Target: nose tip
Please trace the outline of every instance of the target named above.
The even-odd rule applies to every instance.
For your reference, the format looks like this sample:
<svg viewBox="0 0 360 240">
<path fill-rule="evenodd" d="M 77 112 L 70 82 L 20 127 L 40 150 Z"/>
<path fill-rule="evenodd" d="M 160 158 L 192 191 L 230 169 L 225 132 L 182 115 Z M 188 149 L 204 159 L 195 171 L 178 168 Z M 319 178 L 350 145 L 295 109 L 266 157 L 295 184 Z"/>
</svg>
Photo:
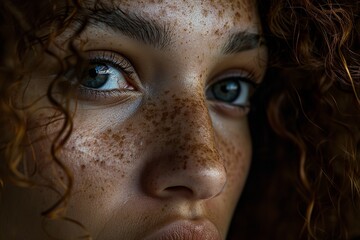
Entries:
<svg viewBox="0 0 360 240">
<path fill-rule="evenodd" d="M 184 159 L 182 156 L 175 156 L 159 157 L 155 160 L 153 165 L 148 167 L 145 171 L 144 177 L 145 175 L 144 183 L 147 192 L 154 197 L 163 198 L 178 198 L 180 197 L 194 200 L 209 199 L 213 198 L 220 194 L 226 184 L 226 171 L 218 156 L 213 154 L 206 154 L 201 157 Z"/>
</svg>

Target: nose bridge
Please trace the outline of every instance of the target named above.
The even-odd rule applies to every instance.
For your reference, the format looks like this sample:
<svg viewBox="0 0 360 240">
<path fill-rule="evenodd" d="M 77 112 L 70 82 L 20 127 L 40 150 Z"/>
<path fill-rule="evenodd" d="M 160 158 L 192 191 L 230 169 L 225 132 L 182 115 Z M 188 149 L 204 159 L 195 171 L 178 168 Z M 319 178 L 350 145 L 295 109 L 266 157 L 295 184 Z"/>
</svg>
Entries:
<svg viewBox="0 0 360 240">
<path fill-rule="evenodd" d="M 199 146 L 204 145 L 201 149 L 205 147 L 210 148 L 215 150 L 214 141 L 214 132 L 212 123 L 205 101 L 201 97 L 197 97 L 179 98 L 175 97 L 173 105 L 175 106 L 174 111 L 175 115 L 170 120 L 173 126 L 172 132 L 175 138 L 178 133 L 179 140 L 181 140 L 182 144 L 193 145 L 195 148 L 188 149 L 193 152 L 196 149 L 195 146 Z"/>
<path fill-rule="evenodd" d="M 161 117 L 159 126 L 162 126 L 157 130 L 157 134 L 161 137 L 160 141 L 164 143 L 162 146 L 164 151 L 171 151 L 173 155 L 192 155 L 190 156 L 199 155 L 198 158 L 206 156 L 210 159 L 215 159 L 219 160 L 215 144 L 214 131 L 210 115 L 206 104 L 205 97 L 200 93 L 183 93 L 181 94 L 173 94 L 159 101 L 163 103 L 157 115 Z"/>
<path fill-rule="evenodd" d="M 215 145 L 214 132 L 211 119 L 203 96 L 191 97 L 183 95 L 181 97 L 174 94 L 164 102 L 164 106 L 158 115 L 161 116 L 161 127 L 157 133 L 159 138 L 159 149 L 155 151 L 151 159 L 152 163 L 147 171 L 146 184 L 149 191 L 159 197 L 183 196 L 184 192 L 188 192 L 187 196 L 197 199 L 206 199 L 211 198 L 219 194 L 222 190 L 226 181 L 226 174 L 223 162 L 218 153 Z"/>
</svg>

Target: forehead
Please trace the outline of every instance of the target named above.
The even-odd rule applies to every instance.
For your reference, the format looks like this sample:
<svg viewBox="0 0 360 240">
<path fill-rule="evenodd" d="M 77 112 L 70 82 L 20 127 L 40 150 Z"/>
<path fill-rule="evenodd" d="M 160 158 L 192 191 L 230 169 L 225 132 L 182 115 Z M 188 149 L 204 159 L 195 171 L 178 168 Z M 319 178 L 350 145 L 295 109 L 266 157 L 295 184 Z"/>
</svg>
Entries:
<svg viewBox="0 0 360 240">
<path fill-rule="evenodd" d="M 182 5 L 191 4 L 197 4 L 206 5 L 218 8 L 220 7 L 230 9 L 228 8 L 233 9 L 239 6 L 239 4 L 248 4 L 249 7 L 253 1 L 254 4 L 257 1 L 249 0 L 106 0 L 113 3 L 120 3 L 126 5 L 131 5 L 132 3 L 136 3 L 140 5 L 146 5 L 151 4 L 155 5 L 164 4 L 174 4 L 174 5 L 178 4 Z"/>
<path fill-rule="evenodd" d="M 256 1 L 254 0 L 102 0 L 114 4 L 120 4 L 125 7 L 130 7 L 136 4 L 140 8 L 146 8 L 150 6 L 160 6 L 169 7 L 170 9 L 177 10 L 184 9 L 193 10 L 199 7 L 203 8 L 207 8 L 207 10 L 216 10 L 220 15 L 222 12 L 229 11 L 238 12 L 239 10 L 252 11 L 252 9 L 255 5 Z"/>
<path fill-rule="evenodd" d="M 132 12 L 140 13 L 149 18 L 156 18 L 157 20 L 169 22 L 177 26 L 181 25 L 186 29 L 191 30 L 210 28 L 214 28 L 219 27 L 218 31 L 225 31 L 234 26 L 235 25 L 238 29 L 242 26 L 246 26 L 246 30 L 253 29 L 257 33 L 258 24 L 256 4 L 256 0 L 99 0 L 103 3 L 108 6 L 118 7 L 124 10 L 128 10 Z"/>
</svg>

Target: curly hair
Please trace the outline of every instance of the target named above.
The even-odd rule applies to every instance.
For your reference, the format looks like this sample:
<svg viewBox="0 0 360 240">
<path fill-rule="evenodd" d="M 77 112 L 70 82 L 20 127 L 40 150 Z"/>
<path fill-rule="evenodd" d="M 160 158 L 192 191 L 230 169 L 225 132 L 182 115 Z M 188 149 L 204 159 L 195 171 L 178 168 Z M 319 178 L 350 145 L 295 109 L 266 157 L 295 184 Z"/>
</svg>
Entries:
<svg viewBox="0 0 360 240">
<path fill-rule="evenodd" d="M 291 1 L 275 0 L 260 4 L 270 55 L 270 66 L 264 85 L 257 93 L 253 101 L 256 108 L 251 117 L 255 154 L 254 161 L 246 189 L 240 202 L 233 226 L 242 226 L 240 232 L 248 238 L 259 239 L 348 239 L 359 234 L 357 226 L 359 219 L 360 173 L 359 158 L 360 129 L 358 125 L 360 114 L 359 88 L 360 81 L 359 30 L 359 1 L 332 1 L 328 0 L 318 1 L 299 0 Z M 261 226 L 262 232 L 257 231 Z"/>
<path fill-rule="evenodd" d="M 75 20 L 77 13 L 81 8 L 80 2 L 76 0 L 64 2 L 64 6 L 56 6 L 54 1 L 44 1 L 28 2 L 20 0 L 11 1 L 5 0 L 0 3 L 1 16 L 0 21 L 0 54 L 1 58 L 0 81 L 1 132 L 6 134 L 0 139 L 1 169 L 0 173 L 0 187 L 7 181 L 21 187 L 43 186 L 59 193 L 59 199 L 41 213 L 46 219 L 60 219 L 72 222 L 85 229 L 82 224 L 73 219 L 67 218 L 64 214 L 73 186 L 73 174 L 61 160 L 58 154 L 69 138 L 73 127 L 71 114 L 69 110 L 69 99 L 68 95 L 61 99 L 55 98 L 53 89 L 60 80 L 66 69 L 66 62 L 59 58 L 49 47 L 57 36 L 64 32 Z M 50 149 L 52 161 L 58 166 L 60 171 L 64 176 L 57 185 L 62 186 L 61 191 L 54 186 L 54 182 L 44 183 L 35 182 L 32 177 L 35 173 L 28 173 L 24 157 L 25 148 L 34 144 L 27 138 L 28 124 L 28 116 L 39 110 L 31 108 L 40 98 L 31 103 L 18 103 L 13 96 L 18 95 L 27 90 L 21 83 L 26 75 L 32 71 L 43 60 L 45 55 L 56 60 L 60 70 L 49 86 L 46 93 L 40 97 L 47 99 L 56 113 L 48 124 L 58 121 L 62 122 L 61 128 L 54 138 Z M 71 41 L 70 49 L 78 58 L 78 65 L 82 64 L 81 57 Z M 30 66 L 24 63 L 29 56 L 33 62 Z M 86 22 L 84 19 L 82 24 L 77 27 L 80 33 Z M 39 29 L 47 29 L 46 34 L 39 34 Z M 32 158 L 35 171 L 37 163 L 35 157 Z M 46 233 L 51 237 L 50 233 Z"/>
<path fill-rule="evenodd" d="M 235 214 L 229 234 L 229 239 L 347 239 L 357 234 L 355 225 L 359 218 L 360 175 L 359 162 L 360 130 L 358 124 L 360 117 L 359 85 L 360 81 L 360 27 L 359 22 L 360 2 L 349 0 L 321 0 L 317 1 L 301 0 L 269 0 L 258 3 L 270 56 L 269 69 L 264 82 L 252 99 L 253 108 L 250 117 L 254 151 L 254 158 L 249 178 Z M 67 65 L 48 47 L 70 24 L 79 23 L 75 35 L 80 33 L 86 24 L 86 14 L 81 13 L 83 1 L 79 0 L 65 0 L 63 6 L 58 6 L 52 1 L 1 0 L 0 5 L 0 123 L 2 135 L 0 142 L 0 187 L 8 180 L 19 186 L 26 187 L 36 185 L 22 168 L 25 148 L 30 144 L 27 139 L 27 112 L 31 107 L 18 107 L 13 99 L 14 92 L 21 90 L 21 82 L 33 66 L 25 66 L 24 61 L 29 55 L 34 56 L 40 61 L 45 54 L 57 60 L 61 70 L 52 82 L 45 96 L 62 119 L 62 126 L 51 146 L 52 159 L 67 177 L 63 181 L 66 187 L 57 201 L 42 214 L 47 218 L 65 218 L 63 212 L 71 193 L 73 182 L 72 173 L 58 156 L 58 152 L 66 142 L 72 132 L 72 118 L 69 112 L 67 98 L 59 100 L 53 96 L 52 88 L 64 72 Z M 82 63 L 81 53 L 70 43 L 71 49 Z M 46 35 L 38 30 L 47 29 Z"/>
</svg>

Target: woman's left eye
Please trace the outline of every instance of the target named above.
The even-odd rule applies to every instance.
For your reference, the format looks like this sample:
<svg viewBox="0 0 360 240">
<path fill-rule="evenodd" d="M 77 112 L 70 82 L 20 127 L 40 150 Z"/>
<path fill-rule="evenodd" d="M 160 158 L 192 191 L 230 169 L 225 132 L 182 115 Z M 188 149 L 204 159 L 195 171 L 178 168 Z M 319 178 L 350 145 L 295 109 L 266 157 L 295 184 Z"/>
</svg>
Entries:
<svg viewBox="0 0 360 240">
<path fill-rule="evenodd" d="M 249 103 L 250 91 L 253 86 L 247 78 L 241 77 L 229 77 L 222 80 L 216 82 L 209 86 L 206 91 L 206 95 L 207 99 L 212 100 L 219 101 L 228 104 L 240 107 L 249 107 Z"/>
</svg>

